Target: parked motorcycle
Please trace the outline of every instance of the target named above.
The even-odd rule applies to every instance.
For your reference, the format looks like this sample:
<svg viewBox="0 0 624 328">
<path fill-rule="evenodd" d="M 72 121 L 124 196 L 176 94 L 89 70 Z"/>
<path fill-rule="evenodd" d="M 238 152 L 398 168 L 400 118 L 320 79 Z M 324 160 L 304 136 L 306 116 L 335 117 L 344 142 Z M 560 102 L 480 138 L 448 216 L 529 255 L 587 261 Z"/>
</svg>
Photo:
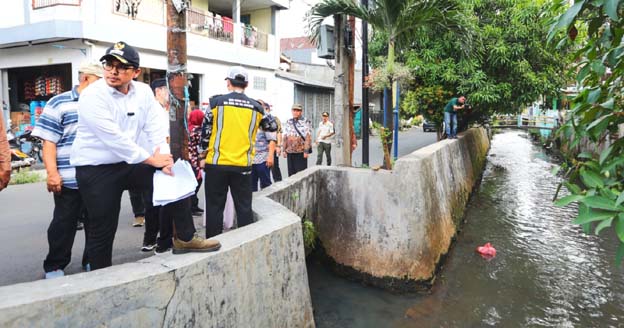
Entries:
<svg viewBox="0 0 624 328">
<path fill-rule="evenodd" d="M 20 135 L 18 139 L 20 147 L 20 150 L 28 154 L 32 158 L 42 163 L 42 140 L 39 138 L 32 135 L 32 130 L 28 128 L 24 133 Z"/>
<path fill-rule="evenodd" d="M 10 130 L 7 134 L 7 138 L 9 142 L 11 154 L 11 170 L 18 170 L 25 167 L 30 167 L 37 161 L 31 157 L 27 154 L 20 150 L 20 146 L 19 139 L 14 136 L 16 135 L 12 132 Z"/>
</svg>

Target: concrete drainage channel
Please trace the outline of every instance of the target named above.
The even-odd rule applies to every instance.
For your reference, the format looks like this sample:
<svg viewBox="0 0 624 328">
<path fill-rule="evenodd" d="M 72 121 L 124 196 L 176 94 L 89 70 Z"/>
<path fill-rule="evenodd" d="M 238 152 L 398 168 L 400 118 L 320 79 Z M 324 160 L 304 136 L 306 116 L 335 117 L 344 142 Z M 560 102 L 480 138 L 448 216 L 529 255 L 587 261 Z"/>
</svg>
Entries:
<svg viewBox="0 0 624 328">
<path fill-rule="evenodd" d="M 456 141 L 447 140 L 430 145 L 397 160 L 393 171 L 332 167 L 314 167 L 263 190 L 260 194 L 281 203 L 299 216 L 311 220 L 315 226 L 324 251 L 340 272 L 367 284 L 396 291 L 413 291 L 429 287 L 441 258 L 446 254 L 456 233 L 468 199 L 483 170 L 489 145 L 489 139 L 484 129 L 471 129 Z"/>
<path fill-rule="evenodd" d="M 218 253 L 161 256 L 90 272 L 49 280 L 0 287 L 0 327 L 78 326 L 83 327 L 117 326 L 122 327 L 314 327 L 301 228 L 301 216 L 313 221 L 326 254 L 343 270 L 369 284 L 395 290 L 414 290 L 426 285 L 434 276 L 437 264 L 448 250 L 469 196 L 482 171 L 490 141 L 484 129 L 471 129 L 456 141 L 444 141 L 428 146 L 398 160 L 393 171 L 373 171 L 369 169 L 326 167 L 314 167 L 265 189 L 254 197 L 254 212 L 259 222 L 218 236 L 223 246 Z"/>
</svg>

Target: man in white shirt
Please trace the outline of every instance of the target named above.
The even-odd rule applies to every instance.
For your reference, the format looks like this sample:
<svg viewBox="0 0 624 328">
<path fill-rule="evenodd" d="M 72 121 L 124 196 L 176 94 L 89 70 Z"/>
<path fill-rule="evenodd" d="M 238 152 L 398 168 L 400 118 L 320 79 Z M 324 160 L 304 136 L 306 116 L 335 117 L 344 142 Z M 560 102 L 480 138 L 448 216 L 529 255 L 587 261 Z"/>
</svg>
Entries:
<svg viewBox="0 0 624 328">
<path fill-rule="evenodd" d="M 154 169 L 160 169 L 167 174 L 171 174 L 173 160 L 167 143 L 168 127 L 164 126 L 162 116 L 164 112 L 154 97 L 151 89 L 148 85 L 132 80 L 141 74 L 138 52 L 132 47 L 123 42 L 118 42 L 109 48 L 101 59 L 104 69 L 104 78 L 94 83 L 81 94 L 78 111 L 80 119 L 78 123 L 77 133 L 71 153 L 70 161 L 76 168 L 76 177 L 81 195 L 89 214 L 86 247 L 90 266 L 92 270 L 111 266 L 113 243 L 118 223 L 122 192 L 128 189 L 147 190 L 152 188 Z M 191 216 L 190 222 L 185 221 L 176 226 L 177 235 L 173 245 L 184 251 L 211 251 L 220 249 L 219 241 L 209 241 L 196 236 Z M 144 133 L 150 144 L 156 146 L 151 155 L 137 144 L 140 133 Z"/>
<path fill-rule="evenodd" d="M 318 152 L 316 165 L 321 165 L 323 157 L 323 152 L 325 152 L 327 159 L 327 165 L 330 166 L 331 164 L 331 146 L 335 132 L 334 128 L 333 123 L 329 121 L 329 114 L 326 112 L 322 112 L 322 120 L 319 125 L 317 133 L 317 137 L 316 141 Z"/>
</svg>

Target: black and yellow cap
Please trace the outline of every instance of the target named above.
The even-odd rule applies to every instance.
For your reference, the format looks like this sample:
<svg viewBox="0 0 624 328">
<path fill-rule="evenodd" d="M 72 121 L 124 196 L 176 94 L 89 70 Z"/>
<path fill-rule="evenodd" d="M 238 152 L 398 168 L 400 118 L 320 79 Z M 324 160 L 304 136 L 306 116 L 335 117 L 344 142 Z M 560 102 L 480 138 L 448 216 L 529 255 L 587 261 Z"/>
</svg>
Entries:
<svg viewBox="0 0 624 328">
<path fill-rule="evenodd" d="M 100 61 L 106 60 L 108 58 L 112 57 L 118 60 L 122 63 L 127 65 L 131 65 L 136 68 L 140 67 L 140 59 L 139 54 L 136 49 L 121 40 L 107 49 L 105 55 L 100 58 Z"/>
</svg>

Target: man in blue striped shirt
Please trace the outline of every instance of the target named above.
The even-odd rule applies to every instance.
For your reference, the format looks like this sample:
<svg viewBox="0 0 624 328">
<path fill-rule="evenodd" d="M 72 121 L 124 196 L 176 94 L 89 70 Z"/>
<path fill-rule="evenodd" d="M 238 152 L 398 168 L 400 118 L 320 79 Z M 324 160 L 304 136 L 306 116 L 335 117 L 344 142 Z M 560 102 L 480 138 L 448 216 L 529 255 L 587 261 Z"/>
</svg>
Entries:
<svg viewBox="0 0 624 328">
<path fill-rule="evenodd" d="M 81 197 L 78 191 L 78 185 L 75 176 L 75 168 L 70 165 L 70 153 L 76 134 L 78 118 L 77 112 L 79 95 L 83 89 L 103 76 L 103 70 L 100 64 L 95 63 L 82 65 L 79 69 L 79 84 L 71 90 L 55 96 L 48 101 L 36 125 L 32 135 L 43 139 L 43 159 L 47 173 L 47 191 L 54 193 L 55 208 L 53 214 L 53 218 L 47 231 L 49 248 L 49 252 L 44 262 L 45 275 L 46 279 L 64 276 L 64 268 L 71 262 L 71 251 L 75 237 L 77 224 L 83 204 Z"/>
</svg>

